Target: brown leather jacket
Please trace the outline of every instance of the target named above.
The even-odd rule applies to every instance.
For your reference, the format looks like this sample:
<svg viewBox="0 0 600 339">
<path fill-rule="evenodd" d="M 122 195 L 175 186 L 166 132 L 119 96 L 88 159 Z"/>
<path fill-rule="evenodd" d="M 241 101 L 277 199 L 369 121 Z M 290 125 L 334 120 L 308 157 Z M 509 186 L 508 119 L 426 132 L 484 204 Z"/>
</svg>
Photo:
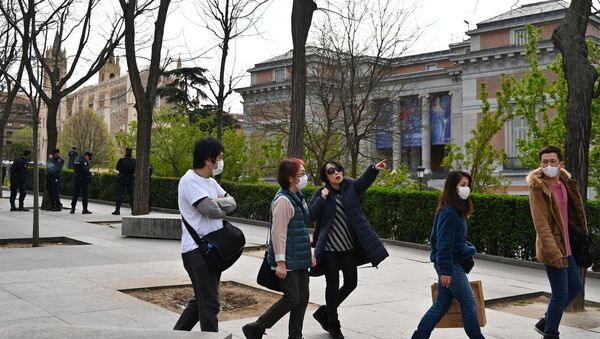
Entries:
<svg viewBox="0 0 600 339">
<path fill-rule="evenodd" d="M 567 264 L 566 253 L 565 236 L 563 222 L 557 202 L 554 198 L 551 190 L 549 186 L 549 180 L 543 173 L 542 169 L 538 168 L 528 174 L 527 179 L 530 190 L 529 201 L 533 222 L 536 232 L 536 252 L 537 260 L 548 265 L 552 265 L 552 262 L 558 259 L 562 259 L 566 268 Z M 568 197 L 568 221 L 574 229 L 587 234 L 587 222 L 581 196 L 579 183 L 571 178 L 570 173 L 563 169 L 560 170 L 560 179 L 565 186 Z"/>
</svg>

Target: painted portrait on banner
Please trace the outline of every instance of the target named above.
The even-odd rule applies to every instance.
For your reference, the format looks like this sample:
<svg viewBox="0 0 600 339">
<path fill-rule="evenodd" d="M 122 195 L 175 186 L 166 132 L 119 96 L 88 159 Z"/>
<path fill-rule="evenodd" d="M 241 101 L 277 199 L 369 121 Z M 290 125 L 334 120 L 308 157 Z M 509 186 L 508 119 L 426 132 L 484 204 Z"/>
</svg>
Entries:
<svg viewBox="0 0 600 339">
<path fill-rule="evenodd" d="M 393 118 L 394 110 L 393 103 L 389 100 L 381 100 L 378 104 L 379 113 L 378 126 L 376 132 L 376 149 L 391 149 L 393 142 Z"/>
<path fill-rule="evenodd" d="M 431 145 L 445 145 L 451 143 L 451 96 L 448 94 L 436 94 L 431 97 L 430 113 L 431 111 Z"/>
<path fill-rule="evenodd" d="M 401 108 L 402 134 L 401 132 L 402 147 L 418 147 L 422 146 L 422 125 L 421 102 L 418 96 L 402 97 L 400 104 Z"/>
</svg>

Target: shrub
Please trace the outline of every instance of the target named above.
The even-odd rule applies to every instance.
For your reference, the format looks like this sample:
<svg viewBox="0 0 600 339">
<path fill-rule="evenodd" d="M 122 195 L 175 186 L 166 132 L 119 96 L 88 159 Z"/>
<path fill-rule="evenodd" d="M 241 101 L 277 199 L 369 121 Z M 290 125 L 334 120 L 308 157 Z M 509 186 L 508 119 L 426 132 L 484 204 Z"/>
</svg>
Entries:
<svg viewBox="0 0 600 339">
<path fill-rule="evenodd" d="M 469 223 L 468 239 L 477 247 L 477 252 L 525 260 L 535 260 L 535 233 L 531 218 L 527 196 L 520 196 L 473 194 L 475 212 Z M 434 218 L 435 209 L 439 192 L 401 190 L 385 187 L 372 187 L 362 196 L 362 207 L 369 222 L 382 238 L 386 238 L 422 244 L 427 244 Z M 237 208 L 231 216 L 255 220 L 268 221 L 270 204 L 278 188 L 278 185 L 262 184 L 250 184 L 226 181 L 221 183 L 224 189 L 236 199 Z M 178 178 L 152 178 L 151 193 L 152 206 L 173 209 L 177 209 L 177 194 Z M 116 193 L 116 174 L 95 173 L 89 189 L 90 198 L 109 201 L 113 201 Z M 596 245 L 600 248 L 600 201 L 588 201 L 588 225 Z M 61 194 L 70 195 L 72 191 L 73 171 L 65 170 L 62 177 Z M 309 185 L 303 192 L 309 202 L 317 187 Z M 41 187 L 44 187 L 45 178 L 43 168 L 40 173 Z M 600 257 L 594 263 L 594 268 L 600 268 Z M 31 189 L 32 170 L 28 184 Z"/>
</svg>

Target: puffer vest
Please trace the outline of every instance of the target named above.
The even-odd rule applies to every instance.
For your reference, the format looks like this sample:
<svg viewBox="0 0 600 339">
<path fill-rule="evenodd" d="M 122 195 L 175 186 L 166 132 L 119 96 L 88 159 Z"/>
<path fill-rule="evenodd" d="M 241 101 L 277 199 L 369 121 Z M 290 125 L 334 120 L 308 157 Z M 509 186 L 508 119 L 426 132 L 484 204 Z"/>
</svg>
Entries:
<svg viewBox="0 0 600 339">
<path fill-rule="evenodd" d="M 307 227 L 309 220 L 309 214 L 308 207 L 303 197 L 288 190 L 281 188 L 276 194 L 271 204 L 281 196 L 285 196 L 291 203 L 294 208 L 295 213 L 288 225 L 286 243 L 285 265 L 288 270 L 297 270 L 310 268 L 312 263 L 312 256 L 310 243 L 310 239 Z M 276 266 L 272 240 L 270 238 L 268 249 L 268 262 L 272 267 Z M 271 212 L 269 229 L 271 230 L 272 214 L 272 210 Z"/>
</svg>

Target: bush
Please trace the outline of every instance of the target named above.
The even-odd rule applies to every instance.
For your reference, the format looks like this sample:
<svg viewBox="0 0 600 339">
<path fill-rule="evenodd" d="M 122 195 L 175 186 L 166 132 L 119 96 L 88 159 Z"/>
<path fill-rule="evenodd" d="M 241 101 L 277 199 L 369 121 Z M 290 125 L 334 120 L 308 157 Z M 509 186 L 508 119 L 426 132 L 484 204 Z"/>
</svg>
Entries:
<svg viewBox="0 0 600 339">
<path fill-rule="evenodd" d="M 475 212 L 469 223 L 469 240 L 477 247 L 477 252 L 525 260 L 535 260 L 535 231 L 532 223 L 527 196 L 520 196 L 473 194 Z M 383 187 L 372 187 L 362 196 L 362 207 L 369 222 L 382 238 L 392 239 L 422 244 L 427 244 L 434 218 L 438 192 L 401 190 Z M 236 199 L 237 208 L 231 216 L 255 220 L 268 221 L 270 204 L 278 188 L 278 185 L 238 183 L 226 181 L 221 183 L 224 189 Z M 177 194 L 178 178 L 153 178 L 151 188 L 152 206 L 173 209 L 177 209 Z M 116 188 L 116 174 L 95 173 L 89 189 L 90 198 L 109 201 L 114 201 Z M 600 248 L 600 201 L 589 201 L 588 225 L 596 245 Z M 61 194 L 70 195 L 72 191 L 73 171 L 65 170 L 62 177 Z M 309 185 L 303 192 L 308 202 L 317 187 Z M 41 187 L 46 186 L 43 168 L 40 172 Z M 600 257 L 594 263 L 594 268 L 600 268 Z M 27 184 L 31 186 L 33 170 Z"/>
</svg>

